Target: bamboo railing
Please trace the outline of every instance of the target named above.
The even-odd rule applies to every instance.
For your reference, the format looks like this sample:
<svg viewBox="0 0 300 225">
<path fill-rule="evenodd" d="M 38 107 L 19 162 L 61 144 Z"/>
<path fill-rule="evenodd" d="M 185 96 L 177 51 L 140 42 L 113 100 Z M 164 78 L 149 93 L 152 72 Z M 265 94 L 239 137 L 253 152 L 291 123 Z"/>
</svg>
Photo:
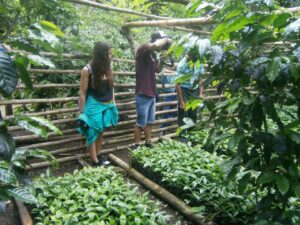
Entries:
<svg viewBox="0 0 300 225">
<path fill-rule="evenodd" d="M 18 147 L 23 147 L 29 149 L 39 148 L 46 149 L 56 156 L 62 162 L 66 162 L 76 160 L 81 153 L 84 157 L 86 148 L 83 137 L 76 132 L 76 118 L 78 115 L 78 103 L 79 95 L 74 96 L 43 98 L 21 99 L 9 99 L 0 101 L 0 106 L 25 107 L 30 109 L 28 112 L 24 111 L 23 115 L 32 116 L 39 116 L 49 119 L 62 130 L 63 136 L 58 135 L 53 132 L 49 132 L 47 140 L 27 131 L 22 127 L 17 125 L 8 127 L 9 132 L 13 134 L 15 140 Z M 115 83 L 115 90 L 116 101 L 120 116 L 125 116 L 125 121 L 120 121 L 117 126 L 104 132 L 103 152 L 110 153 L 127 148 L 133 141 L 133 136 L 136 117 L 134 93 L 135 83 Z M 162 132 L 174 133 L 177 127 L 177 117 L 166 119 L 160 117 L 170 113 L 176 114 L 177 101 L 167 102 L 162 101 L 164 97 L 177 95 L 175 93 L 163 93 L 159 95 L 161 100 L 156 105 L 157 110 L 156 114 L 157 118 L 153 132 L 155 138 Z M 58 75 L 62 76 L 71 74 L 75 75 L 79 75 L 82 70 L 66 69 L 42 69 L 29 69 L 28 72 L 34 76 L 47 76 Z M 75 83 L 68 84 L 66 83 L 53 83 L 45 84 L 34 82 L 33 86 L 34 90 L 42 89 L 43 90 L 51 89 L 54 94 L 56 90 L 66 90 L 70 89 L 79 90 L 79 76 Z M 86 59 L 89 55 L 81 54 L 61 54 L 61 59 Z M 135 77 L 135 71 L 114 71 L 115 76 Z M 219 99 L 225 96 L 209 96 L 217 91 L 214 87 L 204 91 L 207 95 L 207 99 Z M 134 64 L 133 60 L 114 58 L 114 62 Z M 175 87 L 175 84 L 162 85 L 158 83 L 157 87 L 159 91 L 165 88 Z M 31 111 L 30 105 L 40 105 L 41 103 L 44 107 L 37 111 Z M 22 92 L 26 90 L 25 84 L 19 84 L 17 87 L 18 92 Z M 48 57 L 54 57 L 58 54 L 43 52 L 41 54 Z M 174 76 L 176 71 L 169 71 L 163 76 Z M 4 115 L 4 119 L 12 119 L 14 115 Z M 38 168 L 42 165 L 48 164 L 40 161 Z M 174 108 L 164 109 L 163 106 L 171 106 Z M 168 126 L 162 128 L 161 125 L 168 123 Z"/>
</svg>

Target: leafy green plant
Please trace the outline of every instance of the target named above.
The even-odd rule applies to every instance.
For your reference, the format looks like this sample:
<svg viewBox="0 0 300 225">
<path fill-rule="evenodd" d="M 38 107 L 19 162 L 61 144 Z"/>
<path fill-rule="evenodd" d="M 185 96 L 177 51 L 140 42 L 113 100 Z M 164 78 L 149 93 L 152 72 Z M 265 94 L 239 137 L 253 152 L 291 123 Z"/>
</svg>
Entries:
<svg viewBox="0 0 300 225">
<path fill-rule="evenodd" d="M 34 184 L 36 194 L 39 204 L 37 204 L 33 211 L 37 225 L 58 224 L 118 224 L 122 225 L 131 224 L 139 225 L 162 224 L 167 224 L 167 217 L 164 213 L 160 211 L 156 203 L 148 199 L 147 194 L 137 194 L 137 187 L 129 183 L 126 183 L 121 175 L 114 172 L 112 168 L 107 168 L 102 167 L 98 168 L 85 168 L 81 170 L 75 170 L 73 174 L 67 174 L 62 177 L 49 177 L 41 176 Z"/>
<path fill-rule="evenodd" d="M 190 205 L 194 207 L 195 212 L 200 213 L 209 219 L 213 219 L 220 224 L 249 224 L 253 215 L 255 207 L 255 194 L 251 186 L 246 187 L 247 194 L 243 195 L 239 193 L 237 182 L 228 180 L 221 166 L 225 161 L 226 157 L 221 157 L 203 150 L 198 146 L 192 147 L 173 140 L 169 140 L 158 144 L 153 149 L 143 148 L 133 151 L 133 166 L 137 168 L 150 178 L 154 180 L 178 196 L 182 198 Z"/>
<path fill-rule="evenodd" d="M 48 136 L 48 132 L 47 128 L 58 134 L 62 134 L 60 130 L 53 124 L 44 118 L 34 117 L 29 117 L 22 115 L 15 115 L 14 118 L 4 121 L 1 116 L 0 121 L 0 199 L 1 201 L 14 198 L 29 203 L 36 203 L 37 201 L 33 195 L 28 182 L 28 179 L 24 179 L 27 160 L 33 158 L 40 158 L 55 163 L 54 157 L 46 151 L 42 150 L 30 150 L 22 148 L 16 148 L 14 140 L 7 130 L 8 125 L 12 124 L 16 124 L 24 128 L 45 138 Z M 18 74 L 28 88 L 30 89 L 32 85 L 30 78 L 26 70 L 27 63 L 33 63 L 36 65 L 46 65 L 51 66 L 51 63 L 39 55 L 38 46 L 42 46 L 52 48 L 58 40 L 55 36 L 61 36 L 63 35 L 59 29 L 52 23 L 45 21 L 41 21 L 33 26 L 27 31 L 31 39 L 31 43 L 24 44 L 24 40 L 19 37 L 14 40 L 14 43 L 19 43 L 18 47 L 22 46 L 24 51 L 24 47 L 27 46 L 26 50 L 30 49 L 35 54 L 27 55 L 29 53 L 17 52 L 14 56 L 14 61 L 12 61 L 7 51 L 1 46 L 0 53 L 0 92 L 4 94 L 7 98 L 11 96 L 16 86 L 18 79 Z"/>
<path fill-rule="evenodd" d="M 295 207 L 290 212 L 290 205 L 291 199 L 299 199 L 300 174 L 299 169 L 299 107 L 299 77 L 300 71 L 299 48 L 299 14 L 293 14 L 278 5 L 276 1 L 236 1 L 226 1 L 224 7 L 218 10 L 213 14 L 214 20 L 221 21 L 214 29 L 210 40 L 212 45 L 216 45 L 219 53 L 215 55 L 209 49 L 198 59 L 208 63 L 212 73 L 206 78 L 206 86 L 216 87 L 227 98 L 220 102 L 212 101 L 203 102 L 211 113 L 209 119 L 199 122 L 207 127 L 208 122 L 212 128 L 207 142 L 218 142 L 224 140 L 217 134 L 221 132 L 228 138 L 227 148 L 236 153 L 232 155 L 228 163 L 228 176 L 235 178 L 235 174 L 243 168 L 247 171 L 256 171 L 260 176 L 251 177 L 245 173 L 240 183 L 242 187 L 245 182 L 250 184 L 263 194 L 257 205 L 255 220 L 257 224 L 296 224 L 300 223 L 294 218 L 299 218 L 299 208 Z M 188 39 L 179 44 L 179 50 L 185 50 L 183 45 Z M 199 5 L 200 0 L 194 3 Z M 217 55 L 219 60 L 215 61 Z"/>
</svg>

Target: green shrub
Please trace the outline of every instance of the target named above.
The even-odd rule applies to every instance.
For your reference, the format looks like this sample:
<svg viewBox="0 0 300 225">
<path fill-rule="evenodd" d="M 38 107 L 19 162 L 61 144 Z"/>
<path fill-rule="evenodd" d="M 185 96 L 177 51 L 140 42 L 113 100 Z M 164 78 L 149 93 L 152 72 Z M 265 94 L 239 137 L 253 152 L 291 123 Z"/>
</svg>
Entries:
<svg viewBox="0 0 300 225">
<path fill-rule="evenodd" d="M 127 185 L 122 176 L 116 173 L 111 169 L 106 169 L 102 168 L 86 168 L 74 171 L 74 174 L 67 174 L 62 177 L 53 177 L 47 178 L 43 176 L 35 182 L 36 193 L 39 204 L 32 210 L 35 214 L 35 225 L 60 224 L 71 224 L 106 225 L 121 224 L 148 225 L 155 224 L 162 225 L 166 224 L 166 217 L 159 209 L 156 203 L 148 199 L 147 194 L 137 194 L 137 187 L 128 183 Z"/>
</svg>

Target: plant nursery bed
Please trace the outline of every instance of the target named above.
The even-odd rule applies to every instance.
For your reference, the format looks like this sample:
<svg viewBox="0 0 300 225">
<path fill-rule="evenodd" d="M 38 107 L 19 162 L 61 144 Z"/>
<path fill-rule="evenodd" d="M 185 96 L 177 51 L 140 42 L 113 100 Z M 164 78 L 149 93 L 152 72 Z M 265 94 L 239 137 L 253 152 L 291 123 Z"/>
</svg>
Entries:
<svg viewBox="0 0 300 225">
<path fill-rule="evenodd" d="M 101 225 L 110 224 L 159 224 L 185 225 L 190 224 L 174 211 L 167 209 L 168 207 L 162 203 L 158 203 L 155 197 L 149 195 L 147 191 L 141 188 L 134 182 L 113 171 L 113 167 L 106 168 L 102 167 L 96 168 L 84 168 L 81 170 L 75 170 L 73 174 L 66 174 L 61 177 L 47 177 L 43 176 L 35 182 L 35 186 L 39 203 L 38 207 L 32 207 L 32 214 L 36 225 L 59 224 L 97 224 Z"/>
<path fill-rule="evenodd" d="M 158 144 L 152 149 L 148 149 L 143 147 L 133 151 L 132 166 L 144 175 L 172 193 L 182 199 L 198 213 L 205 218 L 218 224 L 231 225 L 248 224 L 254 209 L 254 199 L 251 193 L 247 196 L 242 196 L 239 192 L 235 181 L 227 180 L 221 169 L 221 165 L 224 161 L 221 157 L 214 155 L 202 150 L 199 146 L 192 147 L 173 140 L 169 140 Z"/>
</svg>

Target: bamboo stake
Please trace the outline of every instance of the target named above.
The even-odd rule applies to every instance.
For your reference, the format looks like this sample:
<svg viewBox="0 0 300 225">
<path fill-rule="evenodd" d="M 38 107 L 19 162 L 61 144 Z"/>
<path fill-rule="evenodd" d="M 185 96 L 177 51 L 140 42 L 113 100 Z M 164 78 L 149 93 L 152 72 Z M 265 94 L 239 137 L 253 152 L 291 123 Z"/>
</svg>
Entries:
<svg viewBox="0 0 300 225">
<path fill-rule="evenodd" d="M 134 169 L 129 167 L 129 165 L 117 157 L 112 154 L 109 154 L 109 158 L 113 163 L 127 171 L 129 175 L 145 187 L 157 195 L 162 199 L 168 203 L 170 205 L 179 211 L 185 216 L 193 221 L 195 224 L 202 225 L 209 224 L 204 222 L 204 218 L 194 213 L 193 213 L 192 209 L 181 200 L 174 195 L 144 176 L 140 173 Z"/>
<path fill-rule="evenodd" d="M 161 20 L 157 21 L 142 21 L 132 22 L 124 23 L 126 24 L 122 27 L 161 27 L 178 26 L 193 25 L 197 25 L 210 24 L 215 23 L 210 15 L 207 17 L 198 18 L 178 19 Z"/>
<path fill-rule="evenodd" d="M 170 17 L 163 17 L 149 14 L 143 13 L 128 9 L 121 8 L 110 6 L 103 4 L 90 1 L 84 0 L 63 0 L 66 1 L 79 4 L 86 5 L 102 9 L 106 10 L 113 11 L 121 13 L 123 13 L 127 14 L 140 16 L 151 19 L 165 19 Z"/>
<path fill-rule="evenodd" d="M 22 225 L 33 225 L 33 221 L 31 216 L 28 210 L 24 204 L 24 203 L 21 202 L 15 199 L 15 202 L 17 206 L 18 210 Z"/>
</svg>

